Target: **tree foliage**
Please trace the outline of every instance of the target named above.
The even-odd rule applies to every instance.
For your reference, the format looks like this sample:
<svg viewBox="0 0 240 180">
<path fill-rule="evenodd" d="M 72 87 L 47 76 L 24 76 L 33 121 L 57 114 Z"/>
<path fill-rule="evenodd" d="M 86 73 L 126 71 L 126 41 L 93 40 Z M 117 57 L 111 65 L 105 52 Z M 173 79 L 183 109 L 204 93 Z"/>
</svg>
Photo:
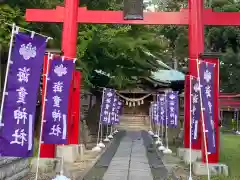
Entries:
<svg viewBox="0 0 240 180">
<path fill-rule="evenodd" d="M 239 78 L 239 74 L 238 70 L 240 61 L 239 56 L 240 39 L 239 38 L 240 31 L 239 27 L 230 26 L 216 27 L 211 26 L 207 26 L 205 29 L 205 52 L 218 52 L 222 54 L 220 58 L 220 87 L 221 91 L 228 92 L 240 92 L 240 86 L 238 82 Z M 170 40 L 170 51 L 172 54 L 172 58 L 177 58 L 181 66 L 187 66 L 188 48 L 188 31 L 187 27 L 173 26 L 165 26 L 161 31 L 166 38 Z M 214 11 L 221 12 L 240 12 L 240 1 L 232 0 L 210 0 L 205 2 L 208 7 L 213 7 Z M 166 1 L 165 6 L 169 11 L 173 11 L 177 10 L 182 7 L 186 7 L 186 1 L 178 1 L 178 3 L 171 1 Z"/>
<path fill-rule="evenodd" d="M 132 25 L 107 25 L 81 24 L 79 27 L 78 37 L 77 54 L 79 59 L 78 66 L 82 71 L 85 85 L 90 87 L 107 85 L 119 88 L 123 88 L 131 86 L 135 86 L 141 77 L 148 77 L 152 71 L 156 71 L 160 67 L 156 60 L 149 56 L 146 52 L 150 52 L 165 62 L 170 64 L 173 59 L 177 59 L 180 65 L 180 68 L 187 65 L 188 49 L 188 30 L 187 26 L 154 26 Z M 238 70 L 240 61 L 239 57 L 239 27 L 205 27 L 205 51 L 212 52 L 222 52 L 220 74 L 221 90 L 228 92 L 240 92 L 240 86 L 238 82 L 239 76 Z M 0 5 L 0 38 L 2 46 L 7 50 L 11 29 L 3 22 L 14 22 L 21 26 L 26 26 L 24 19 L 25 8 L 53 8 L 57 5 L 62 5 L 64 0 L 54 0 L 50 1 L 46 0 L 37 1 L 33 0 L 8 0 L 6 4 Z M 28 23 L 26 27 L 53 37 L 54 41 L 49 42 L 51 47 L 60 48 L 62 28 L 60 24 L 34 23 Z M 117 10 L 122 10 L 123 4 L 121 0 L 81 0 L 81 6 L 86 6 L 90 9 Z M 207 5 L 212 7 L 216 11 L 239 12 L 240 8 L 240 2 L 235 0 L 211 0 L 205 1 Z M 179 11 L 180 8 L 187 8 L 187 0 L 155 0 L 153 2 L 159 5 L 159 10 L 166 11 Z"/>
<path fill-rule="evenodd" d="M 25 22 L 23 17 L 19 8 L 13 8 L 6 4 L 0 4 L 0 40 L 1 44 L 0 44 L 3 51 L 7 51 L 8 47 L 7 49 L 10 40 L 11 34 L 11 27 L 7 24 L 5 23 L 10 23 L 14 22 L 20 25 L 24 26 Z"/>
</svg>

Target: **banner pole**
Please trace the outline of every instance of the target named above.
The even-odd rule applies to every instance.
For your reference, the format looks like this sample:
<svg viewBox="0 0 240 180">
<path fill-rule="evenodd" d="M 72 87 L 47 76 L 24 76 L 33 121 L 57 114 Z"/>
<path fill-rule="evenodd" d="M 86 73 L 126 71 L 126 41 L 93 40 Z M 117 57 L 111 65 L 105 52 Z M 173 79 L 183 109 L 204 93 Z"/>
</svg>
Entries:
<svg viewBox="0 0 240 180">
<path fill-rule="evenodd" d="M 11 58 L 13 45 L 14 34 L 18 32 L 17 28 L 14 22 L 12 25 L 12 27 L 11 36 L 9 46 L 8 58 L 6 70 L 4 84 L 2 98 L 0 113 L 0 127 L 5 125 L 2 122 L 3 112 L 3 108 L 5 100 L 5 96 L 7 95 L 6 91 L 7 85 L 8 76 L 11 62 Z"/>
<path fill-rule="evenodd" d="M 203 111 L 204 109 L 202 101 L 201 86 L 200 82 L 200 78 L 199 65 L 200 61 L 197 59 L 196 58 L 197 73 L 199 88 L 200 104 L 201 111 L 202 127 L 204 142 L 204 147 L 206 162 L 207 168 L 208 180 L 210 180 L 210 173 L 209 169 L 208 156 L 207 146 L 206 139 L 206 133 L 205 126 L 204 115 Z"/>
<path fill-rule="evenodd" d="M 165 134 L 166 138 L 165 136 L 166 140 L 166 150 L 170 149 L 169 148 L 168 143 L 168 127 L 167 114 L 167 94 L 165 94 L 165 106 L 166 110 L 165 108 L 166 117 L 166 121 L 165 119 L 166 123 L 166 130 Z"/>
<path fill-rule="evenodd" d="M 237 112 L 237 129 L 236 133 L 239 134 L 239 126 L 238 128 L 239 124 L 239 109 Z"/>
<path fill-rule="evenodd" d="M 48 80 L 49 63 L 50 59 L 52 59 L 52 56 L 49 52 L 48 55 L 46 69 L 46 73 L 42 75 L 45 76 L 46 81 L 45 82 L 44 92 L 43 91 L 44 95 L 42 105 L 42 109 L 40 125 L 40 133 L 39 137 L 38 154 L 37 158 L 36 173 L 35 180 L 39 179 L 38 178 L 39 166 L 40 156 L 42 140 L 43 130 L 44 117 L 45 111 L 46 100 L 46 96 Z"/>
<path fill-rule="evenodd" d="M 189 97 L 190 104 L 189 102 L 190 110 L 190 116 L 189 121 L 190 119 L 190 126 L 189 131 L 190 135 L 189 133 L 190 137 L 189 135 L 190 143 L 189 141 L 190 147 L 189 145 L 190 150 L 189 159 L 190 160 L 189 167 L 189 180 L 192 180 L 192 78 L 194 77 L 190 76 L 190 84 L 189 82 L 190 90 L 190 97 L 189 95 L 190 99 Z"/>
</svg>

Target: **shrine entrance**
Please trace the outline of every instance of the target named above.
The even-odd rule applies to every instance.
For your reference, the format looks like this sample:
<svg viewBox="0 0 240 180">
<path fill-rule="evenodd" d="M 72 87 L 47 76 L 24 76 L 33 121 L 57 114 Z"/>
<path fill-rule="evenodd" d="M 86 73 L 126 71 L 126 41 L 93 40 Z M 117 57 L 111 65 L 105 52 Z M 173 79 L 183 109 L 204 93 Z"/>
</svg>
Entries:
<svg viewBox="0 0 240 180">
<path fill-rule="evenodd" d="M 76 57 L 76 51 L 77 37 L 78 27 L 78 23 L 112 24 L 134 24 L 157 25 L 189 25 L 189 74 L 197 77 L 196 63 L 196 59 L 200 58 L 200 54 L 204 54 L 204 25 L 218 25 L 225 26 L 227 25 L 236 26 L 240 25 L 240 13 L 228 12 L 214 12 L 210 9 L 204 8 L 204 0 L 188 0 L 188 9 L 182 9 L 178 12 L 148 12 L 143 14 L 142 20 L 124 20 L 122 11 L 97 11 L 89 10 L 85 7 L 79 7 L 79 0 L 65 0 L 65 6 L 63 7 L 58 6 L 54 9 L 42 10 L 44 9 L 27 9 L 26 14 L 26 21 L 31 22 L 40 22 L 63 23 L 62 50 L 65 57 Z M 184 144 L 185 148 L 189 148 L 190 108 L 186 103 L 185 110 L 185 127 Z M 80 103 L 76 97 L 79 96 L 72 91 L 69 111 L 70 113 L 69 122 L 72 122 L 72 118 L 76 116 L 77 111 L 73 107 L 78 107 Z M 78 140 L 76 135 L 79 131 L 77 126 L 69 126 L 69 132 L 77 132 L 69 134 L 69 144 L 77 144 Z M 189 79 L 186 78 L 185 95 L 185 101 L 189 102 L 190 93 L 189 84 Z M 219 158 L 219 150 L 215 154 L 210 154 L 209 162 L 213 163 L 217 163 Z M 215 99 L 218 99 L 218 76 L 215 77 L 216 85 L 214 89 Z M 202 139 L 200 135 L 199 141 L 192 147 L 195 149 L 202 149 Z M 215 120 L 214 119 L 215 124 L 218 124 L 218 105 L 216 104 L 214 112 Z M 49 151 L 49 148 L 55 148 L 48 146 L 45 148 L 40 148 L 45 152 Z M 219 142 L 219 134 L 217 132 L 216 136 L 216 141 Z M 78 123 L 79 119 L 75 119 L 73 124 Z M 54 154 L 48 154 L 47 157 L 54 157 Z M 216 75 L 219 74 L 219 68 L 215 68 L 217 69 Z M 215 61 L 210 61 L 216 64 L 218 67 L 218 63 Z M 216 133 L 218 130 L 218 126 L 216 126 Z M 80 86 L 75 88 L 79 90 Z M 218 142 L 217 147 L 218 149 Z"/>
</svg>

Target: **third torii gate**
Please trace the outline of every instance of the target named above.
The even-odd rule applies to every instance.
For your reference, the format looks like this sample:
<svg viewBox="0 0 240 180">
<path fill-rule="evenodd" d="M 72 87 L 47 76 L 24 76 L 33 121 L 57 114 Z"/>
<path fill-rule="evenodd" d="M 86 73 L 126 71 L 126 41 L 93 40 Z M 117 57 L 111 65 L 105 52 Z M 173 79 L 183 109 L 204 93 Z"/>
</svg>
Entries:
<svg viewBox="0 0 240 180">
<path fill-rule="evenodd" d="M 212 9 L 208 9 L 204 8 L 204 0 L 188 0 L 188 9 L 181 9 L 180 12 L 148 12 L 144 13 L 144 20 L 124 20 L 122 11 L 112 11 L 92 10 L 88 10 L 84 7 L 79 7 L 79 0 L 65 0 L 65 6 L 63 7 L 57 6 L 56 9 L 26 9 L 26 21 L 31 22 L 40 22 L 63 23 L 62 46 L 62 51 L 64 52 L 64 56 L 71 57 L 75 57 L 76 55 L 77 36 L 78 28 L 78 23 L 113 24 L 135 24 L 158 25 L 189 25 L 189 58 L 194 59 L 199 58 L 199 55 L 204 52 L 204 25 L 236 26 L 240 25 L 240 13 L 236 12 L 213 12 Z M 190 110 L 188 105 L 185 105 L 185 111 L 184 144 L 185 148 L 189 148 L 189 124 Z M 76 134 L 78 134 L 79 128 L 73 125 L 71 131 L 76 136 L 69 134 L 70 142 L 77 142 L 78 138 Z M 197 76 L 196 70 L 195 61 L 189 61 L 189 74 Z M 216 153 L 209 156 L 209 162 L 215 163 L 218 162 L 219 152 L 218 149 Z M 50 147 L 42 146 L 41 153 L 51 152 Z M 189 92 L 189 88 L 185 88 L 185 99 L 188 100 L 190 96 Z M 192 147 L 195 149 L 201 149 L 201 140 L 199 140 L 197 144 Z M 218 98 L 218 87 L 215 87 L 215 98 Z M 214 111 L 215 116 L 218 117 L 218 105 Z M 216 141 L 219 141 L 218 132 L 216 136 Z M 69 120 L 71 121 L 72 114 L 75 112 L 71 112 Z M 46 155 L 49 157 L 54 156 L 51 154 Z M 219 120 L 216 117 L 215 124 Z M 70 98 L 74 99 L 75 97 Z"/>
</svg>

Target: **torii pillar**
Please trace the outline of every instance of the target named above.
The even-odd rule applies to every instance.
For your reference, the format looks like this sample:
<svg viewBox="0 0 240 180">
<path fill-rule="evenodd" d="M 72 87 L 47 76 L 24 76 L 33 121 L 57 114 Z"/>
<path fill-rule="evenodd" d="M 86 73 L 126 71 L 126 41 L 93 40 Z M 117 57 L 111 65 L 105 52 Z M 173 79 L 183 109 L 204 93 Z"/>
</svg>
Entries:
<svg viewBox="0 0 240 180">
<path fill-rule="evenodd" d="M 77 46 L 78 20 L 77 22 L 78 14 L 79 0 L 65 0 L 64 21 L 63 25 L 62 40 L 62 50 L 63 54 L 66 58 L 67 59 L 72 58 L 76 58 Z M 79 71 L 74 71 L 73 74 L 72 80 L 69 97 L 68 114 L 68 143 L 71 144 L 78 144 L 79 133 L 80 101 L 80 83 L 81 75 Z M 40 157 L 47 158 L 54 158 L 55 156 L 55 145 L 47 144 L 42 144 L 41 146 Z"/>
</svg>

